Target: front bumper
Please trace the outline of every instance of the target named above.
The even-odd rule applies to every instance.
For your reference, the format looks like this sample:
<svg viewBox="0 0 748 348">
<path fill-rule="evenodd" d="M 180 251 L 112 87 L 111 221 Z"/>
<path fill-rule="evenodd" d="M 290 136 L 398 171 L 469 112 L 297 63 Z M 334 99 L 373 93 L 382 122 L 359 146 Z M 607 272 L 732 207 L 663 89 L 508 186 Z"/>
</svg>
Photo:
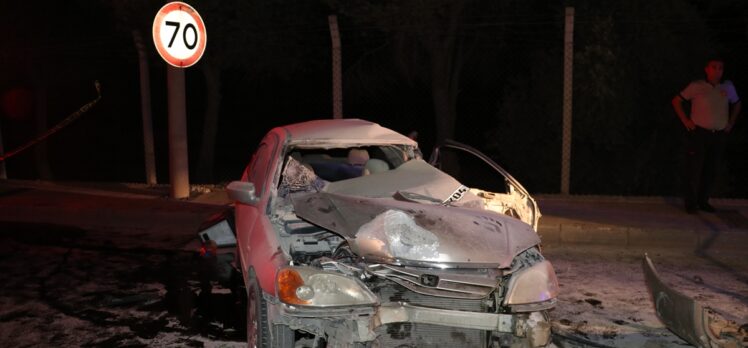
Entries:
<svg viewBox="0 0 748 348">
<path fill-rule="evenodd" d="M 468 329 L 476 329 L 490 331 L 496 331 L 506 333 L 512 333 L 516 324 L 517 319 L 517 315 L 457 311 L 414 306 L 406 303 L 389 303 L 379 307 L 372 319 L 374 328 L 391 323 L 406 322 L 421 323 L 463 328 Z"/>
<path fill-rule="evenodd" d="M 507 334 L 527 339 L 530 347 L 543 347 L 550 342 L 550 321 L 543 312 L 520 313 L 511 314 L 470 312 L 416 306 L 402 302 L 391 302 L 375 307 L 339 310 L 308 310 L 297 307 L 280 304 L 276 307 L 280 310 L 277 323 L 288 325 L 293 329 L 306 331 L 342 343 L 365 342 L 377 339 L 376 328 L 395 323 L 418 323 L 436 325 L 453 328 L 482 330 L 496 333 Z"/>
</svg>

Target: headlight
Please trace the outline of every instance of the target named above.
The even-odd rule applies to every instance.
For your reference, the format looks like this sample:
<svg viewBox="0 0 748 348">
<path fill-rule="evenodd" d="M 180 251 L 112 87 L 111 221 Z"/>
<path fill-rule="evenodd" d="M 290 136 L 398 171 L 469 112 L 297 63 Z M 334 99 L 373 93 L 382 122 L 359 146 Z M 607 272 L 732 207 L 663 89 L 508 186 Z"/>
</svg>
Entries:
<svg viewBox="0 0 748 348">
<path fill-rule="evenodd" d="M 519 271 L 512 275 L 507 287 L 507 292 L 504 300 L 504 304 L 511 307 L 515 312 L 532 311 L 546 309 L 555 305 L 555 300 L 559 291 L 558 282 L 553 268 L 550 262 L 544 260 L 528 268 Z"/>
<path fill-rule="evenodd" d="M 378 303 L 377 297 L 372 293 L 358 280 L 339 274 L 309 267 L 284 267 L 279 270 L 276 277 L 278 296 L 281 302 L 292 305 L 327 307 L 366 305 L 374 305 Z"/>
</svg>

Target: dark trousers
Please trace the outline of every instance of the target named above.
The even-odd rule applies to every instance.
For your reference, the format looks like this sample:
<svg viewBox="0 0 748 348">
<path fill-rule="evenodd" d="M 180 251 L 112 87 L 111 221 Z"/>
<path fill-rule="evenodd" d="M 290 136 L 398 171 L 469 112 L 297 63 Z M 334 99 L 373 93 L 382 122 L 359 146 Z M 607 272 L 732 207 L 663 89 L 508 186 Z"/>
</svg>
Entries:
<svg viewBox="0 0 748 348">
<path fill-rule="evenodd" d="M 726 133 L 723 131 L 713 131 L 698 127 L 696 129 L 687 133 L 686 137 L 686 146 L 684 194 L 684 199 L 686 206 L 693 208 L 708 202 L 711 191 L 726 143 Z"/>
</svg>

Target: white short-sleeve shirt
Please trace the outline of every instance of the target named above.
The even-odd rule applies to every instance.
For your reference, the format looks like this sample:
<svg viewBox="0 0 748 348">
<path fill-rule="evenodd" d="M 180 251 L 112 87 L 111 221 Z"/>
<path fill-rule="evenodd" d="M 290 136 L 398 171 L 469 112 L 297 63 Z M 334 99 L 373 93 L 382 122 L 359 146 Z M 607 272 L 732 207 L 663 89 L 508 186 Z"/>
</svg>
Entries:
<svg viewBox="0 0 748 348">
<path fill-rule="evenodd" d="M 735 88 L 731 81 L 725 81 L 715 86 L 704 80 L 698 80 L 690 83 L 680 94 L 682 98 L 691 102 L 691 111 L 690 116 L 693 122 L 698 126 L 706 129 L 715 130 L 722 130 L 727 126 L 729 117 L 729 105 L 736 103 L 740 100 Z"/>
</svg>

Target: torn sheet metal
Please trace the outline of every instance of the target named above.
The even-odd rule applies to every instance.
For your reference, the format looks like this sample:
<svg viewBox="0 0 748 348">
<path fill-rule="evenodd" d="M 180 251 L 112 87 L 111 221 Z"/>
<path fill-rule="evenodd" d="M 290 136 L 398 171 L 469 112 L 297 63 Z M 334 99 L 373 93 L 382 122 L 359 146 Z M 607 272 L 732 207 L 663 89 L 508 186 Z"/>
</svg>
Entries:
<svg viewBox="0 0 748 348">
<path fill-rule="evenodd" d="M 217 247 L 230 247 L 236 245 L 234 214 L 233 208 L 228 208 L 211 216 L 202 223 L 198 230 L 198 236 L 203 244 L 204 243 L 214 242 Z"/>
<path fill-rule="evenodd" d="M 520 221 L 495 212 L 457 207 L 422 204 L 390 198 L 368 198 L 322 192 L 293 197 L 293 204 L 296 215 L 317 225 L 340 234 L 347 239 L 354 252 L 363 257 L 384 262 L 394 262 L 405 260 L 420 262 L 446 263 L 455 266 L 483 267 L 488 266 L 509 267 L 514 256 L 539 243 L 539 238 L 530 226 Z M 405 244 L 416 242 L 427 243 L 426 249 L 405 248 Z M 392 215 L 388 217 L 379 215 L 391 210 L 399 212 L 408 216 Z M 406 219 L 412 220 L 414 225 L 404 229 Z M 398 257 L 393 252 L 393 248 L 403 253 Z M 368 224 L 379 217 L 381 222 Z M 375 227 L 385 230 L 375 233 Z M 395 222 L 385 223 L 388 219 Z M 402 229 L 397 232 L 395 226 Z M 400 243 L 393 247 L 393 242 Z"/>
<path fill-rule="evenodd" d="M 510 194 L 496 194 L 478 189 L 469 188 L 450 176 L 420 159 L 415 159 L 407 162 L 395 169 L 357 178 L 329 183 L 323 190 L 327 192 L 358 196 L 375 197 L 391 197 L 396 194 L 402 199 L 427 204 L 438 204 L 465 207 L 484 210 L 491 210 L 517 218 L 537 229 L 537 225 L 539 217 L 536 206 L 529 196 L 523 195 L 513 189 Z"/>
<path fill-rule="evenodd" d="M 199 232 L 198 235 L 203 243 L 215 242 L 217 247 L 230 247 L 236 245 L 236 239 L 233 230 L 232 223 L 230 224 L 228 219 L 220 222 Z"/>
<path fill-rule="evenodd" d="M 734 322 L 727 320 L 711 309 L 706 307 L 687 296 L 671 288 L 660 279 L 649 257 L 645 254 L 643 261 L 643 267 L 646 283 L 653 299 L 657 316 L 671 331 L 686 341 L 697 347 L 708 348 L 731 348 L 748 347 L 748 333 Z"/>
</svg>

